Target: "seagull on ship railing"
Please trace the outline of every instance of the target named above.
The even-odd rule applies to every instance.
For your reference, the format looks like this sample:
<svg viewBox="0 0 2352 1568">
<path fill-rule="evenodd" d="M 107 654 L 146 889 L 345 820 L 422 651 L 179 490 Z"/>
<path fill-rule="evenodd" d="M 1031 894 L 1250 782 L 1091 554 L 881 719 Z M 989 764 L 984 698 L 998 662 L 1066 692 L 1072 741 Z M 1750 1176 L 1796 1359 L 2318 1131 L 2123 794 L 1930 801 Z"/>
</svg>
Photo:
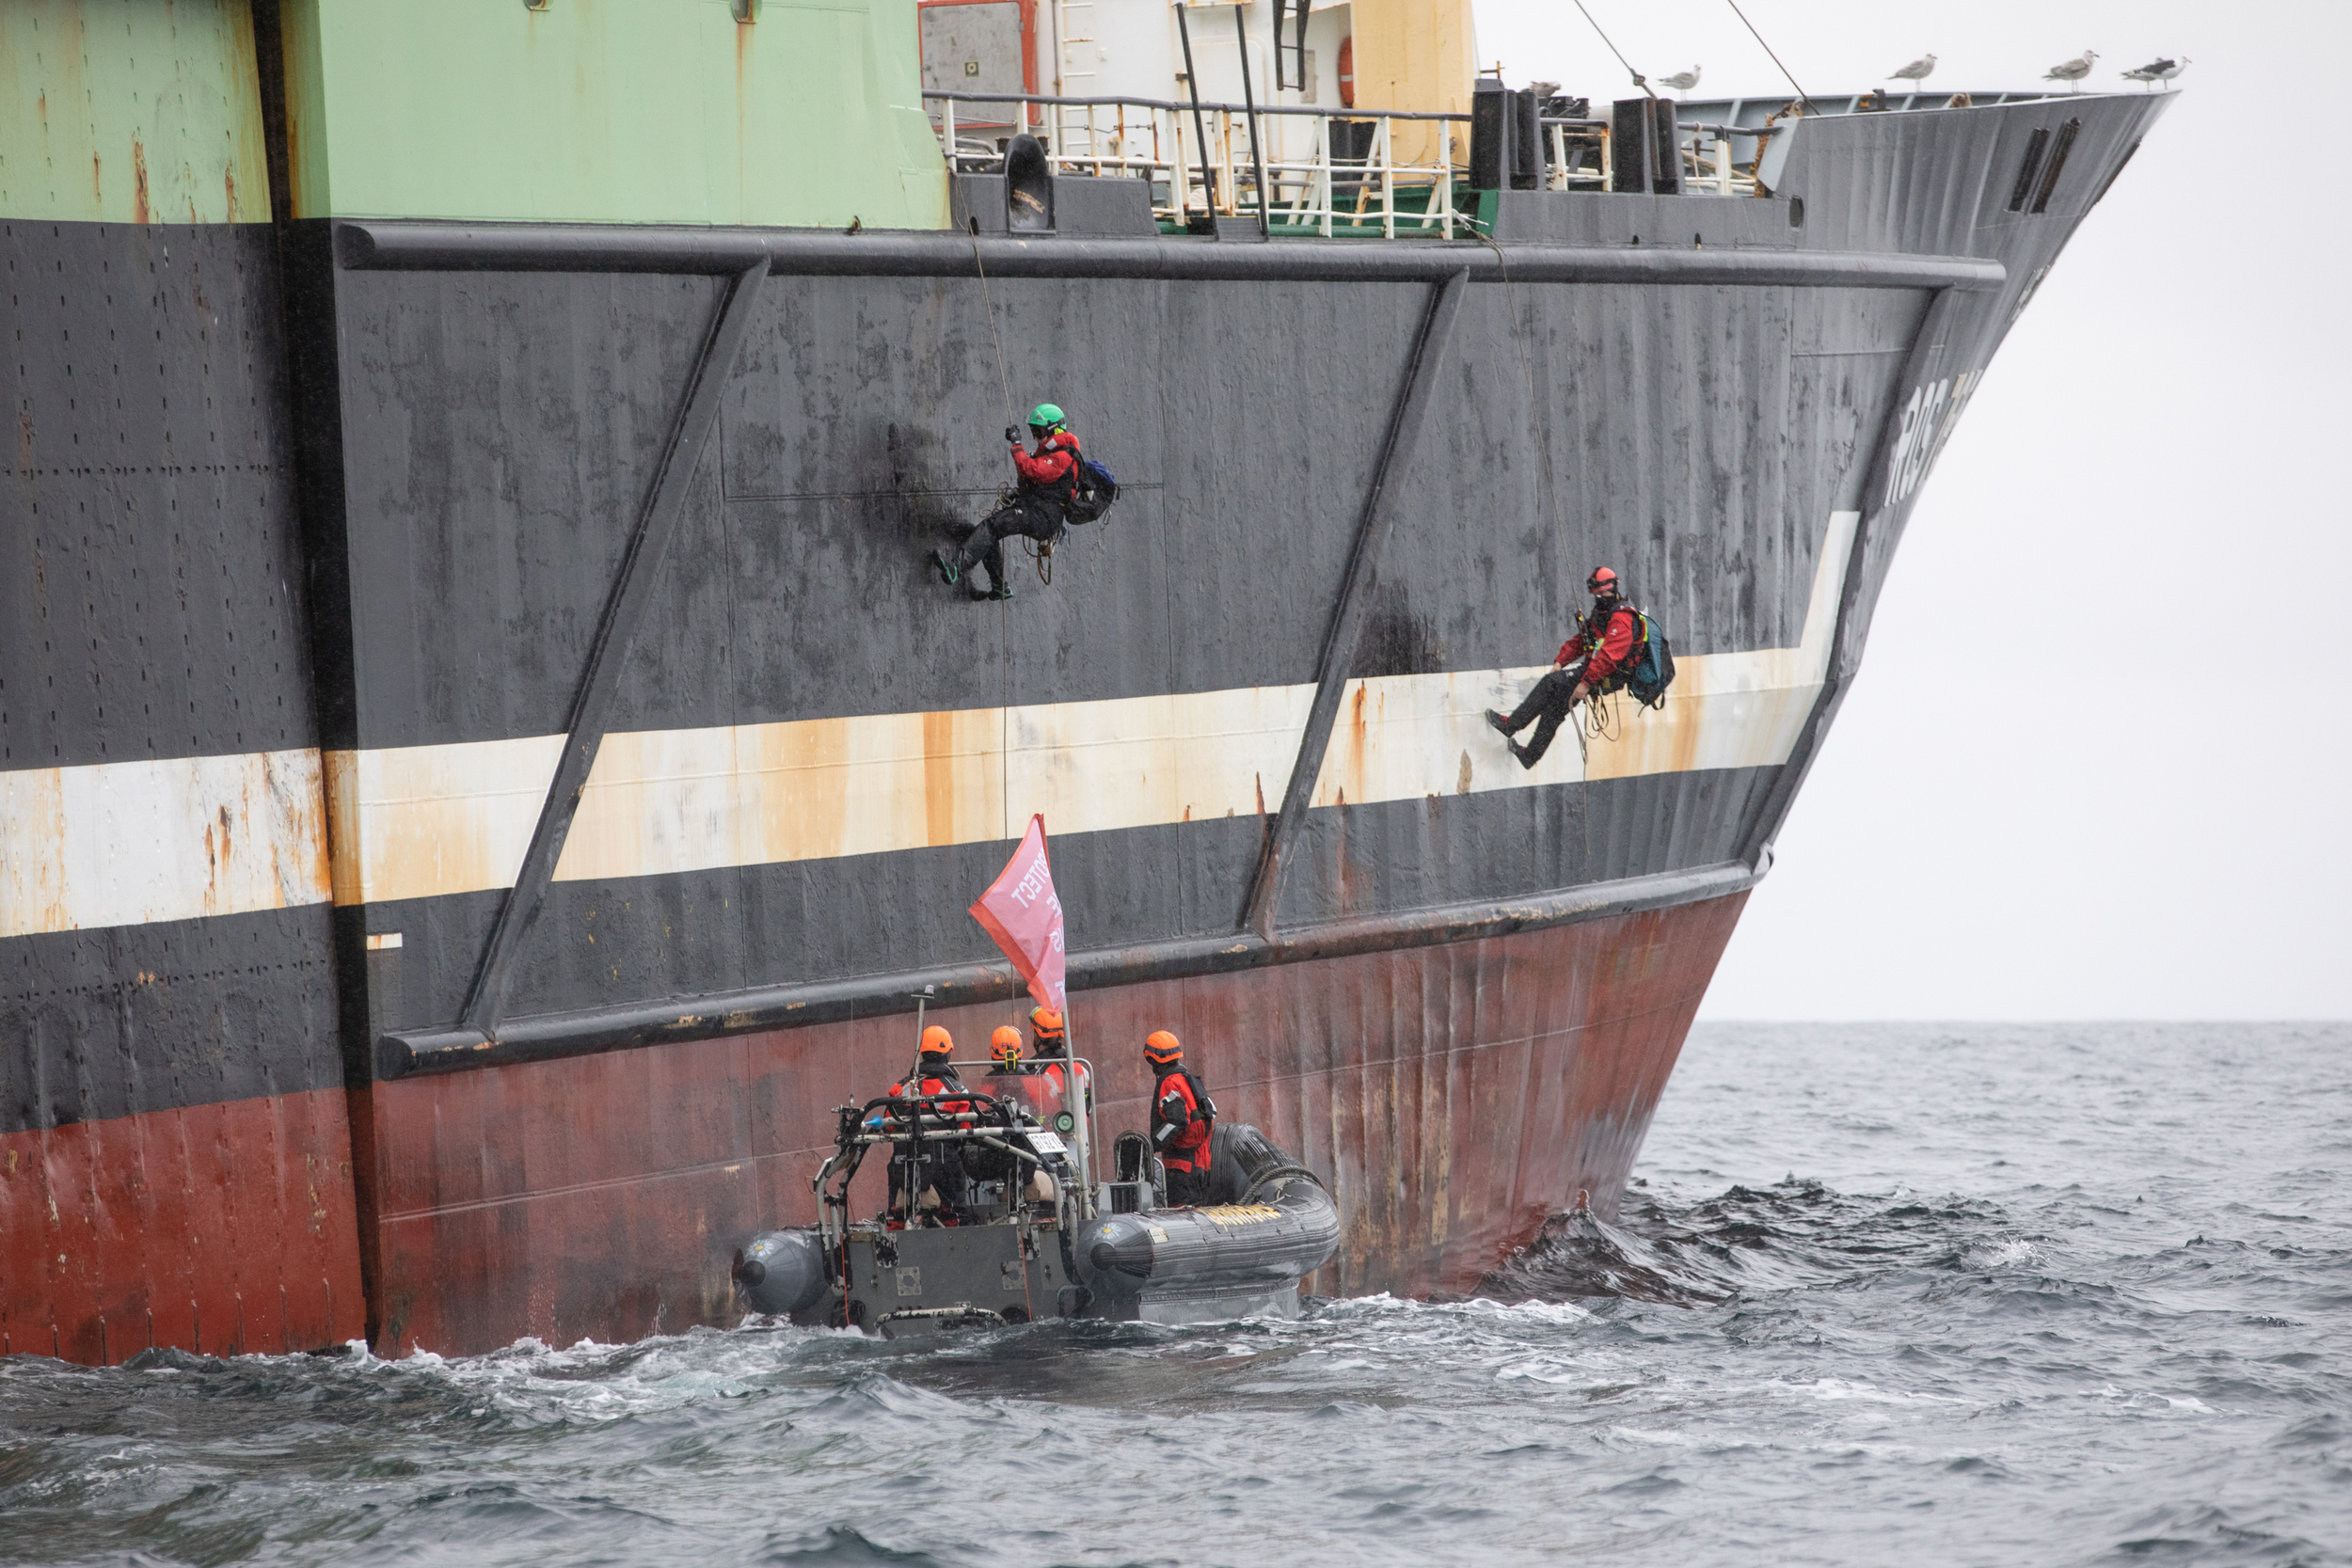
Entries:
<svg viewBox="0 0 2352 1568">
<path fill-rule="evenodd" d="M 1701 67 L 1695 65 L 1689 71 L 1660 78 L 1659 85 L 1676 92 L 1688 92 L 1696 87 L 1701 79 Z"/>
<path fill-rule="evenodd" d="M 2098 56 L 2095 51 L 2086 49 L 2080 55 L 2054 67 L 2044 76 L 2044 80 L 2063 81 L 2070 84 L 2070 90 L 2090 73 L 2093 63 Z"/>
<path fill-rule="evenodd" d="M 1920 83 L 1934 71 L 1938 56 L 1932 53 L 1928 53 L 1902 67 L 1891 74 L 1891 79 Z"/>
<path fill-rule="evenodd" d="M 2167 57 L 2160 57 L 2147 65 L 2122 73 L 2124 79 L 2141 82 L 2144 86 L 2159 82 L 2170 83 L 2190 62 L 2189 57 L 2184 56 L 2177 60 Z"/>
</svg>

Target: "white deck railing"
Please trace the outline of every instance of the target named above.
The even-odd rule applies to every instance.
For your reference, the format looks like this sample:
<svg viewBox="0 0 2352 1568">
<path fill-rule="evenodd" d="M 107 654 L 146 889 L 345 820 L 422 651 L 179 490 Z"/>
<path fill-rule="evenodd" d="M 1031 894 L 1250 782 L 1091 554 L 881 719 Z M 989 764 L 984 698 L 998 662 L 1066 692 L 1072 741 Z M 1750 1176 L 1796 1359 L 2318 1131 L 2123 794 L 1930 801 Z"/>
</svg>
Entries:
<svg viewBox="0 0 2352 1568">
<path fill-rule="evenodd" d="M 1258 160 L 1251 155 L 1251 112 L 1244 105 L 1219 103 L 1194 104 L 1164 101 L 926 92 L 949 166 L 960 172 L 987 172 L 1000 166 L 1004 155 L 995 135 L 973 136 L 975 127 L 1004 134 L 1025 124 L 1040 135 L 1056 171 L 1141 178 L 1150 182 L 1154 218 L 1181 229 L 1198 214 L 1260 215 Z M 1262 105 L 1255 112 L 1269 227 L 1293 233 L 1458 236 L 1470 229 L 1454 201 L 1454 183 L 1468 173 L 1468 116 Z M 1423 126 L 1424 162 L 1398 156 L 1399 136 Z M 1041 124 L 1031 107 L 1054 110 L 1057 125 Z M 1203 185 L 1202 131 L 1206 135 L 1207 189 Z"/>
<path fill-rule="evenodd" d="M 1155 219 L 1179 229 L 1210 213 L 1256 218 L 1260 212 L 1257 159 L 1252 156 L 1249 110 L 1242 104 L 1209 103 L 1187 103 L 1125 98 L 1080 98 L 926 91 L 945 155 L 956 172 L 990 172 L 1002 166 L 1002 138 L 1024 125 L 1039 135 L 1055 171 L 1144 179 Z M 1458 237 L 1475 230 L 1474 214 L 1455 206 L 1455 184 L 1469 174 L 1469 116 L 1260 104 L 1255 111 L 1270 229 L 1295 234 Z M 1611 132 L 1603 120 L 1545 119 L 1545 189 L 1606 189 L 1611 165 Z M 1755 137 L 1755 130 L 1698 124 L 1680 128 L 1683 190 L 1693 194 L 1755 195 L 1752 150 L 1744 168 L 1734 158 L 1733 135 Z M 1423 144 L 1425 162 L 1397 157 L 1399 130 Z M 1205 184 L 1200 148 L 1204 131 L 1207 148 Z"/>
</svg>

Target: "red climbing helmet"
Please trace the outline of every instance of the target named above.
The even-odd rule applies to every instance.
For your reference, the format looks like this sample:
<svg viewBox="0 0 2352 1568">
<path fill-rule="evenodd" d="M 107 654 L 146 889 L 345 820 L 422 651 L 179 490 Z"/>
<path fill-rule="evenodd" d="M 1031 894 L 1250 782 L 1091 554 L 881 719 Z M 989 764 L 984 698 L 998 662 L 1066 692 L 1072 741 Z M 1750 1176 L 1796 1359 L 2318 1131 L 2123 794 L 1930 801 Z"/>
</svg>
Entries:
<svg viewBox="0 0 2352 1568">
<path fill-rule="evenodd" d="M 1610 568 L 1603 566 L 1595 569 L 1586 581 L 1587 592 L 1597 597 L 1614 595 L 1618 591 L 1618 576 Z"/>
</svg>

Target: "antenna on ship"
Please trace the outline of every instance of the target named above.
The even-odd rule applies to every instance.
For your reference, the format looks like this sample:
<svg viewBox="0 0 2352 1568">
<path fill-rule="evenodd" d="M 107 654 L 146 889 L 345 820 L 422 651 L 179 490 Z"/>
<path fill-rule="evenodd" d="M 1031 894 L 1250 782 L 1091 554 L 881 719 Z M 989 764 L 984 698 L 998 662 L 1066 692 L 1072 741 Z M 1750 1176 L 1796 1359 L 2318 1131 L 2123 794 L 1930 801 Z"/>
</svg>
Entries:
<svg viewBox="0 0 2352 1568">
<path fill-rule="evenodd" d="M 935 984 L 926 984 L 920 991 L 908 993 L 911 998 L 916 1000 L 918 1005 L 917 1029 L 918 1053 L 912 1071 L 904 1081 L 914 1084 L 919 1087 L 922 1072 L 920 1044 L 925 1027 L 925 1019 L 928 1001 L 935 997 Z"/>
</svg>

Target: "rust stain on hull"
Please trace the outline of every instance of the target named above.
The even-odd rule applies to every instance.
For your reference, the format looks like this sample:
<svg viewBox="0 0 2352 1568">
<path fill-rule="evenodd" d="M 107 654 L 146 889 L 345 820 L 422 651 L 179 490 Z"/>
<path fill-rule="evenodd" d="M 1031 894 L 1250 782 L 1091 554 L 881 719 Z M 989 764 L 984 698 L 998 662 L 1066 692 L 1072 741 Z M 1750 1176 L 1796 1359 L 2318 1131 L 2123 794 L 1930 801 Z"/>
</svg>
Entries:
<svg viewBox="0 0 2352 1568">
<path fill-rule="evenodd" d="M 342 1092 L 316 1090 L 0 1135 L 0 1354 L 32 1353 L 91 1364 L 115 1363 L 153 1346 L 224 1354 L 326 1349 L 361 1336 L 364 1326 L 350 1149 Z"/>
<path fill-rule="evenodd" d="M 1255 1122 L 1330 1180 L 1347 1227 L 1340 1254 L 1313 1284 L 1323 1293 L 1465 1291 L 1585 1192 L 1598 1214 L 1612 1216 L 1695 1009 L 1744 902 L 1743 895 L 1658 911 L 1474 942 L 1087 992 L 1073 1043 L 1101 1069 L 1101 1138 L 1142 1122 L 1148 1085 L 1137 1047 L 1151 1028 L 1175 1028 L 1230 1117 Z M 353 1136 L 367 1194 L 362 1241 L 379 1293 L 373 1339 L 384 1354 L 486 1352 L 530 1334 L 561 1344 L 587 1335 L 610 1342 L 736 1317 L 726 1269 L 731 1246 L 760 1228 L 814 1219 L 808 1181 L 831 1146 L 833 1107 L 860 1099 L 904 1069 L 909 1022 L 896 1017 L 380 1084 L 352 1095 Z M 1018 1007 L 951 1008 L 930 1016 L 974 1042 Z"/>
</svg>

